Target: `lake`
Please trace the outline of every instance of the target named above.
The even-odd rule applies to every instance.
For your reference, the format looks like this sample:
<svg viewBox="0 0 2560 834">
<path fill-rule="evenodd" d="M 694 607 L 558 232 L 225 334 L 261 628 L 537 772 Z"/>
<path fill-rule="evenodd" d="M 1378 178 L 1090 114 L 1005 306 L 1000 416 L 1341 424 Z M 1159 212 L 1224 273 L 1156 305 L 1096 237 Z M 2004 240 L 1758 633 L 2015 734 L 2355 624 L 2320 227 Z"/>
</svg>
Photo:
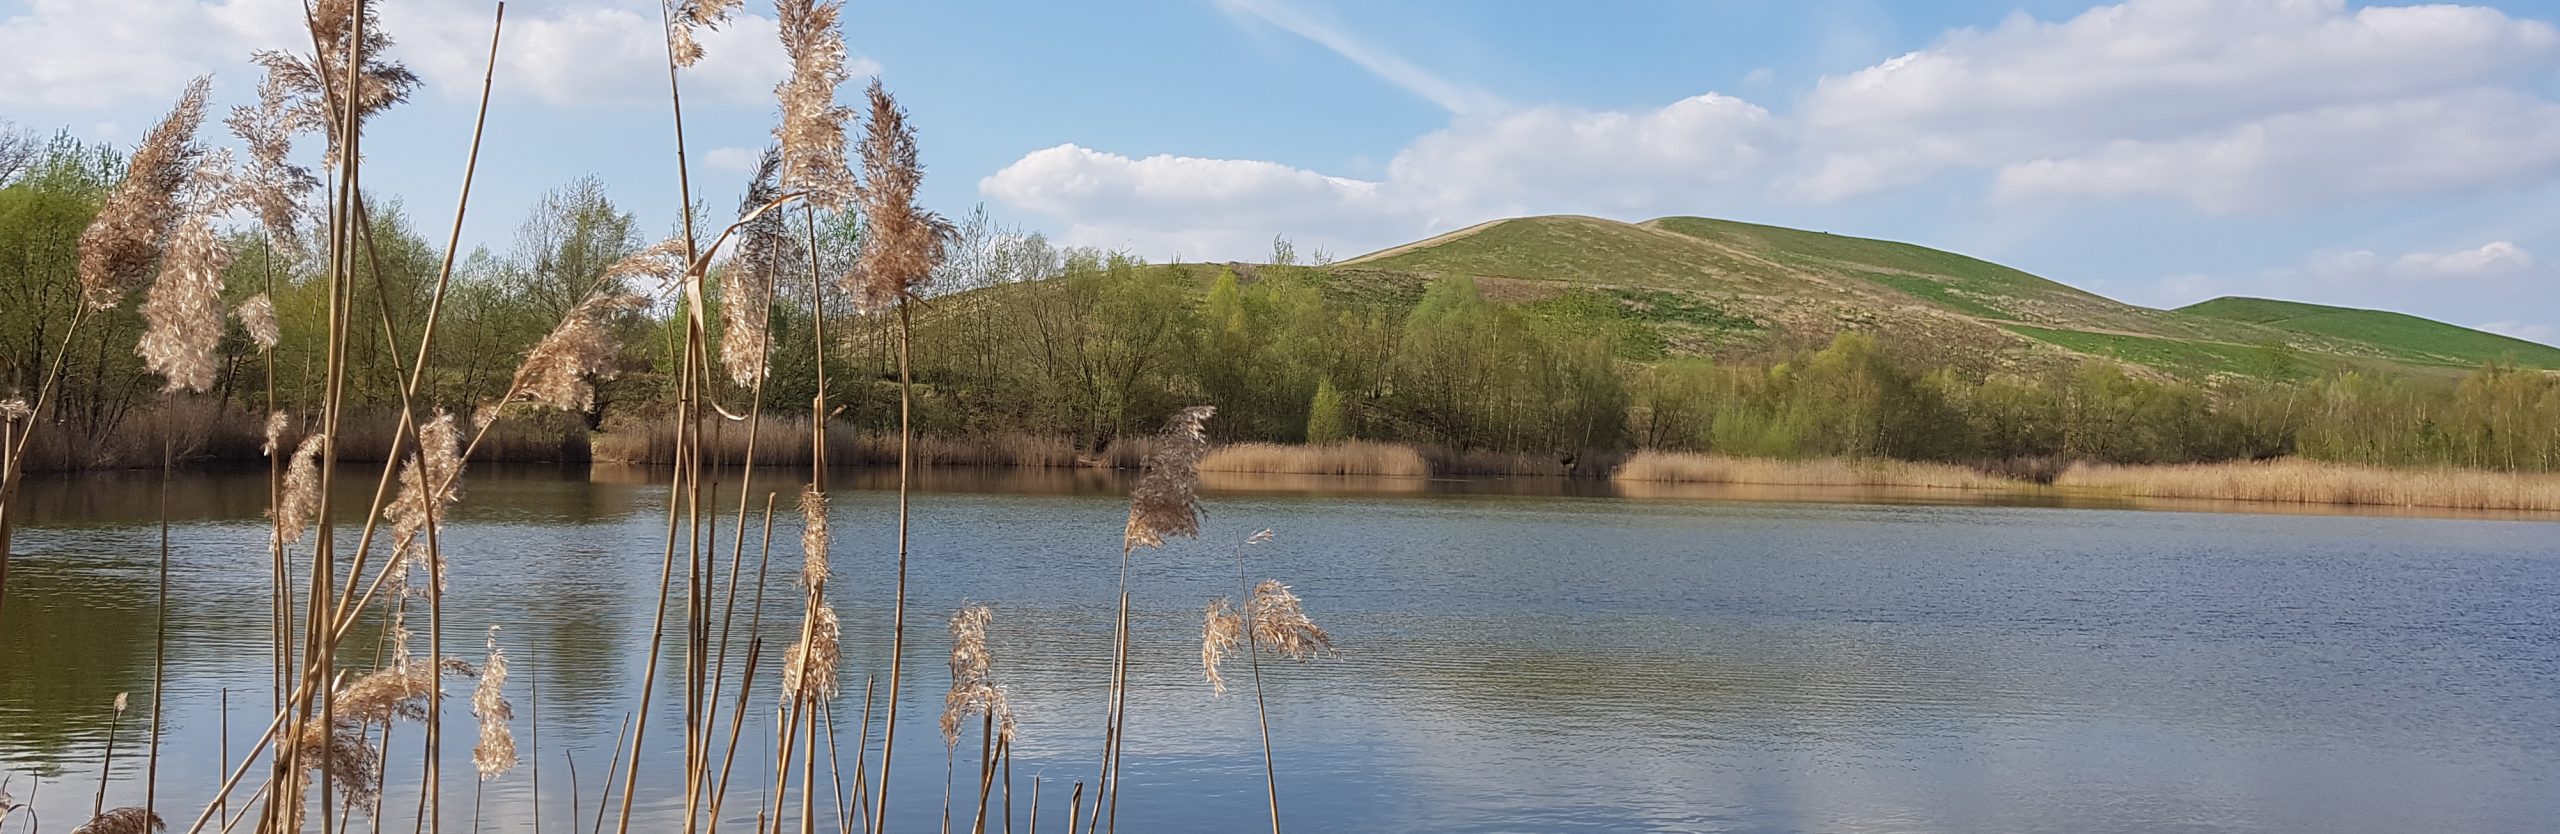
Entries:
<svg viewBox="0 0 2560 834">
<path fill-rule="evenodd" d="M 1616 492 L 1556 481 L 1373 482 L 1213 478 L 1203 538 L 1139 554 L 1121 824 L 1126 831 L 1252 830 L 1266 824 L 1258 723 L 1243 666 L 1227 670 L 1238 689 L 1214 698 L 1199 670 L 1200 610 L 1210 597 L 1240 593 L 1236 543 L 1267 527 L 1277 540 L 1246 549 L 1246 575 L 1288 581 L 1340 648 L 1330 659 L 1263 664 L 1284 821 L 1299 831 L 2490 832 L 2549 830 L 2560 808 L 2560 526 L 2534 520 L 2156 511 L 2048 500 L 1873 492 L 1722 490 Z M 592 824 L 620 724 L 638 705 L 666 528 L 665 488 L 652 471 L 475 469 L 443 541 L 453 569 L 445 611 L 447 652 L 477 660 L 489 626 L 513 657 L 517 744 L 528 755 L 538 681 L 540 796 L 525 767 L 474 790 L 467 683 L 449 688 L 445 830 L 511 830 Z M 989 648 L 1021 722 L 1013 766 L 1015 825 L 1026 824 L 1036 777 L 1046 830 L 1061 831 L 1071 783 L 1094 779 L 1107 683 L 1126 475 L 1079 472 L 927 472 L 916 502 L 906 684 L 890 808 L 893 831 L 937 829 L 946 755 L 934 723 L 948 679 L 945 619 L 964 602 L 992 605 Z M 56 832 L 88 814 L 116 693 L 129 691 L 107 804 L 140 804 L 162 489 L 156 474 L 31 479 L 0 632 L 0 771 Z M 211 796 L 226 743 L 236 757 L 271 716 L 265 478 L 263 472 L 182 474 L 167 488 L 174 548 L 160 806 L 178 831 Z M 832 596 L 844 620 L 846 699 L 836 704 L 840 757 L 853 768 L 865 676 L 886 682 L 896 498 L 868 471 L 835 494 Z M 782 492 L 761 632 L 772 641 L 751 702 L 740 773 L 768 773 L 777 650 L 797 635 L 797 477 L 760 478 L 750 495 Z M 655 694 L 633 830 L 664 831 L 681 813 L 681 696 L 671 659 Z M 416 724 L 394 730 L 387 817 L 408 831 L 417 803 Z M 962 742 L 953 799 L 966 831 L 977 779 L 974 735 Z M 728 818 L 750 823 L 767 788 L 742 776 Z M 718 494 L 723 571 L 739 492 L 732 477 Z M 347 644 L 361 667 L 376 645 L 366 630 Z M 361 504 L 373 480 L 357 472 L 343 499 Z M 742 654 L 751 605 L 741 602 L 735 642 Z"/>
</svg>

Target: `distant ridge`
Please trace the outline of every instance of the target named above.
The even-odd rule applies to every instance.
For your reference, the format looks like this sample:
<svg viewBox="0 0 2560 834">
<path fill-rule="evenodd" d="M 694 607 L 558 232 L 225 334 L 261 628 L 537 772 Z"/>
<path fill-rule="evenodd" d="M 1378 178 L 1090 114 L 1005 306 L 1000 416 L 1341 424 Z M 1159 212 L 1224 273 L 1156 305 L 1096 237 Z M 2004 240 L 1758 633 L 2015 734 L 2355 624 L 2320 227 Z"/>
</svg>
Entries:
<svg viewBox="0 0 2560 834">
<path fill-rule="evenodd" d="M 1337 290 L 1372 299 L 1413 297 L 1422 283 L 1449 275 L 1473 277 L 1488 297 L 1552 318 L 1607 320 L 1635 329 L 1629 359 L 1716 356 L 1826 338 L 1842 330 L 1869 331 L 1952 364 L 1988 369 L 2058 366 L 2100 357 L 2191 380 L 2217 377 L 2306 378 L 2341 369 L 2454 376 L 2491 361 L 2560 370 L 2560 348 L 2403 314 L 2250 298 L 2221 298 L 2174 310 L 2137 307 L 1990 261 L 1905 243 L 1698 217 L 1667 217 L 1636 223 L 1561 214 L 1496 220 L 1342 261 L 1326 269 Z"/>
</svg>

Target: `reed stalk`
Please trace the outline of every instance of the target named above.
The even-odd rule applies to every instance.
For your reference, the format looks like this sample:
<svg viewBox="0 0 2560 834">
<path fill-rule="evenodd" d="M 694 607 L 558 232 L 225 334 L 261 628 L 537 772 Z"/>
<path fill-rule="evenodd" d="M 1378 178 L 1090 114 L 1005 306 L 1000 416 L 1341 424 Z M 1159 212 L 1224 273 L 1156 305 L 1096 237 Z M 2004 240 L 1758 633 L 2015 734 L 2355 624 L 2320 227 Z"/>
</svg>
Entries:
<svg viewBox="0 0 2560 834">
<path fill-rule="evenodd" d="M 103 814 L 105 809 L 104 800 L 111 777 L 116 743 L 122 716 L 128 706 L 128 693 L 119 693 L 114 701 L 109 733 L 107 737 L 102 759 L 100 783 L 93 806 L 92 817 Z"/>
</svg>

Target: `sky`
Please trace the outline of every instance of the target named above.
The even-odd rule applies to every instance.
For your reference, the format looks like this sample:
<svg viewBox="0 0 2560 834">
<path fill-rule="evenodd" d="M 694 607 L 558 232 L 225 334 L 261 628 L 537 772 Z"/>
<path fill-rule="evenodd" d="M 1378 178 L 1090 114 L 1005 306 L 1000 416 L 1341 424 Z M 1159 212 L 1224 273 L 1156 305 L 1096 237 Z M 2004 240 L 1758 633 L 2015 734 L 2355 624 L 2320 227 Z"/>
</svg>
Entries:
<svg viewBox="0 0 2560 834">
<path fill-rule="evenodd" d="M 1152 260 L 1261 260 L 1276 236 L 1343 258 L 1506 216 L 1575 212 L 1624 220 L 1695 214 L 1907 241 L 2001 262 L 2131 303 L 2165 307 L 2238 294 L 2397 310 L 2551 343 L 2560 336 L 2560 0 L 2398 6 L 2329 0 L 1942 0 L 1717 0 L 1524 3 L 1513 0 L 1088 0 L 1072 3 L 851 0 L 844 14 L 852 70 L 879 76 L 913 113 L 928 171 L 922 201 L 953 216 L 974 208 L 1062 243 L 1124 250 Z M 465 244 L 507 248 L 515 225 L 545 189 L 593 173 L 652 231 L 671 229 L 677 192 L 657 0 L 519 0 L 509 5 Z M 305 47 L 298 0 L 0 0 L 0 120 L 127 145 L 164 111 L 188 77 L 211 72 L 221 107 L 253 100 L 256 49 Z M 368 132 L 368 186 L 399 199 L 431 238 L 445 234 L 472 128 L 495 4 L 484 0 L 382 0 L 385 25 L 426 88 Z M 702 39 L 710 57 L 684 75 L 687 139 L 700 200 L 731 206 L 775 119 L 771 87 L 785 72 L 769 4 L 750 1 L 740 19 Z"/>
</svg>

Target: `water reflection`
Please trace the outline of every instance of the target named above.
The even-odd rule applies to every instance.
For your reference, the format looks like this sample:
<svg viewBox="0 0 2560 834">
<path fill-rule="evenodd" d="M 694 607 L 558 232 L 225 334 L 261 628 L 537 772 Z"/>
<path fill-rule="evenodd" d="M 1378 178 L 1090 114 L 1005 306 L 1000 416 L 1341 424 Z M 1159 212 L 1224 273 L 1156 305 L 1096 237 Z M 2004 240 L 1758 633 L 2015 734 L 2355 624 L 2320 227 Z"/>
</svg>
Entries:
<svg viewBox="0 0 2560 834">
<path fill-rule="evenodd" d="M 2087 511 L 2085 498 L 2047 492 L 1993 505 L 1971 493 L 1623 486 L 1562 480 L 1278 479 L 1213 474 L 1205 540 L 1140 556 L 1125 820 L 1131 830 L 1203 830 L 1253 824 L 1262 808 L 1258 731 L 1250 699 L 1210 697 L 1197 667 L 1199 604 L 1240 588 L 1231 542 L 1267 526 L 1282 539 L 1254 550 L 1245 575 L 1290 581 L 1345 648 L 1337 658 L 1264 667 L 1290 823 L 1308 830 L 2086 831 L 2251 830 L 2316 832 L 2529 830 L 2560 813 L 2560 631 L 2546 601 L 2560 594 L 2560 546 L 2540 523 Z M 487 785 L 479 801 L 492 830 L 591 821 L 619 724 L 637 708 L 665 543 L 662 469 L 476 469 L 446 541 L 455 562 L 445 633 L 456 654 L 473 655 L 492 624 L 517 661 L 510 694 L 528 719 L 540 684 L 542 795 L 523 771 Z M 894 830 L 932 830 L 940 804 L 942 616 L 968 600 L 995 604 L 997 672 L 1023 718 L 1014 799 L 1023 814 L 1036 776 L 1052 821 L 1098 750 L 1126 472 L 931 470 L 922 474 Z M 0 638 L 0 772 L 44 775 L 38 805 L 55 824 L 85 814 L 116 692 L 150 703 L 157 475 L 34 482 Z M 171 483 L 173 588 L 162 803 L 192 810 L 209 798 L 226 731 L 235 755 L 267 717 L 271 669 L 262 471 L 188 474 Z M 731 664 L 742 663 L 750 634 L 767 640 L 739 760 L 764 761 L 780 646 L 797 620 L 795 476 L 780 472 L 751 482 Z M 846 690 L 885 676 L 893 545 L 888 472 L 849 473 L 838 482 L 834 592 L 847 636 Z M 672 671 L 655 690 L 636 830 L 682 813 Z M 127 714 L 109 803 L 139 801 L 138 711 Z M 709 494 L 724 587 L 740 485 L 724 479 Z M 773 564 L 765 564 L 761 516 L 765 494 L 781 495 Z M 379 623 L 366 623 L 345 662 L 362 669 L 380 649 Z M 857 756 L 858 697 L 838 712 L 843 760 Z M 420 786 L 395 767 L 389 807 L 414 808 Z M 764 786 L 732 797 L 733 822 L 752 822 Z M 393 737 L 392 761 L 415 762 L 416 731 L 405 724 Z M 480 788 L 456 765 L 448 804 Z M 449 727 L 472 726 L 457 697 Z"/>
</svg>

